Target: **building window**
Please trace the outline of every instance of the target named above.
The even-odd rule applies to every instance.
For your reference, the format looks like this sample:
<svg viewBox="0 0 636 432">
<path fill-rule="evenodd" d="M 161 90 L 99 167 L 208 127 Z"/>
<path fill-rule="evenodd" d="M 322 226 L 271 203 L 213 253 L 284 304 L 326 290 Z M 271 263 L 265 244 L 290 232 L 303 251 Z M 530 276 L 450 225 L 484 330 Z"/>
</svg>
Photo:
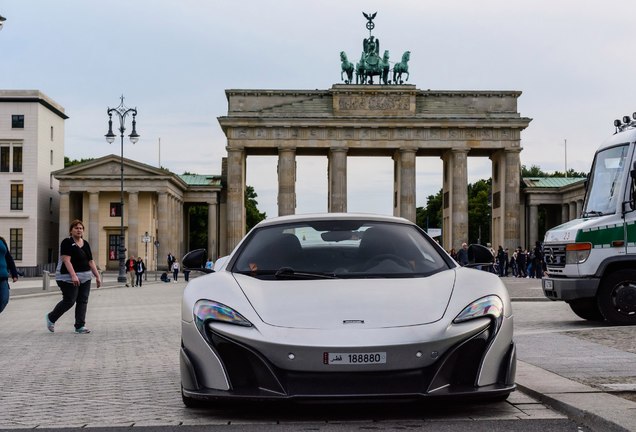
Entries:
<svg viewBox="0 0 636 432">
<path fill-rule="evenodd" d="M 23 230 L 20 228 L 10 228 L 10 240 L 9 245 L 11 254 L 14 260 L 22 260 L 23 248 Z"/>
<path fill-rule="evenodd" d="M 8 146 L 4 146 L 0 147 L 0 172 L 10 172 L 10 147 Z"/>
<path fill-rule="evenodd" d="M 23 129 L 24 127 L 24 115 L 12 115 L 12 128 L 16 129 L 17 128 Z"/>
<path fill-rule="evenodd" d="M 50 165 L 53 165 L 54 161 L 54 159 L 53 150 L 50 150 Z"/>
<path fill-rule="evenodd" d="M 12 171 L 15 172 L 22 172 L 22 164 L 23 156 L 22 147 L 20 146 L 13 146 L 13 167 Z"/>
<path fill-rule="evenodd" d="M 23 184 L 11 184 L 11 196 L 10 200 L 11 204 L 11 210 L 23 210 Z"/>
<path fill-rule="evenodd" d="M 23 158 L 23 153 L 21 145 L 4 145 L 0 147 L 0 172 L 22 172 Z"/>
<path fill-rule="evenodd" d="M 52 125 L 50 128 L 50 140 L 53 141 L 54 141 L 54 128 Z"/>
<path fill-rule="evenodd" d="M 121 203 L 119 202 L 111 202 L 110 204 L 110 208 L 109 213 L 111 217 L 121 217 L 122 213 L 121 212 Z"/>
<path fill-rule="evenodd" d="M 118 235 L 109 235 L 108 238 L 109 238 L 108 253 L 108 259 L 112 261 L 113 260 L 118 260 L 118 252 L 117 254 L 119 244 L 119 240 L 120 236 Z"/>
<path fill-rule="evenodd" d="M 53 214 L 53 198 L 51 197 L 49 197 L 49 210 L 50 214 Z"/>
</svg>

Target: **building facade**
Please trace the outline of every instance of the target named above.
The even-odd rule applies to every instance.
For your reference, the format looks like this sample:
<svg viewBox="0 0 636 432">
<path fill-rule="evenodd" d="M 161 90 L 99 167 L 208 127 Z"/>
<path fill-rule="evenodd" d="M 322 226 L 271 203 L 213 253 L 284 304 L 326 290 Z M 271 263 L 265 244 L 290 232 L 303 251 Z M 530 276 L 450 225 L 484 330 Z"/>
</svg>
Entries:
<svg viewBox="0 0 636 432">
<path fill-rule="evenodd" d="M 59 239 L 69 236 L 69 223 L 76 218 L 82 220 L 85 226 L 85 237 L 90 243 L 94 258 L 100 269 L 117 270 L 119 265 L 117 253 L 121 227 L 119 208 L 121 187 L 120 178 L 122 163 L 124 170 L 124 204 L 123 208 L 126 257 L 133 256 L 143 258 L 149 270 L 167 270 L 166 256 L 169 252 L 179 259 L 190 249 L 189 239 L 188 208 L 193 205 L 208 206 L 207 232 L 209 256 L 214 259 L 218 258 L 220 231 L 220 206 L 221 176 L 177 175 L 169 171 L 117 156 L 109 155 L 56 171 L 54 175 L 59 181 L 60 209 L 59 214 Z"/>
<path fill-rule="evenodd" d="M 58 182 L 51 173 L 64 167 L 64 122 L 68 118 L 63 107 L 38 90 L 0 90 L 0 193 L 4 198 L 0 200 L 0 235 L 6 239 L 17 265 L 27 274 L 36 273 L 57 260 L 59 203 Z"/>
</svg>

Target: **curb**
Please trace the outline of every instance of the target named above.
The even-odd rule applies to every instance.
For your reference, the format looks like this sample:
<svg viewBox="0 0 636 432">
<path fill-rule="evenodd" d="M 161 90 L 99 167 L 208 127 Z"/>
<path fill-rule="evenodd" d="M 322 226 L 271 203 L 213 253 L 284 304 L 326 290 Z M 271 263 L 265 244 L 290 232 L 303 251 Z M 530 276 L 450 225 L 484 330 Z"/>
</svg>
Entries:
<svg viewBox="0 0 636 432">
<path fill-rule="evenodd" d="M 516 382 L 518 389 L 543 403 L 549 407 L 564 414 L 569 418 L 581 423 L 595 431 L 612 432 L 625 432 L 636 431 L 636 403 L 604 392 L 598 389 L 573 381 L 551 372 L 522 361 L 517 360 L 517 377 Z"/>
</svg>

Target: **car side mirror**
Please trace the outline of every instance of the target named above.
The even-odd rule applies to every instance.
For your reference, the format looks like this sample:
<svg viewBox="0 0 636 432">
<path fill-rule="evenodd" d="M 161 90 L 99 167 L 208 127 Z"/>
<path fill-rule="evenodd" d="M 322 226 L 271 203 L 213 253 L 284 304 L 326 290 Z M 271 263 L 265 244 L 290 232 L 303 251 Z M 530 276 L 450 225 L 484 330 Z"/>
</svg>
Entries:
<svg viewBox="0 0 636 432">
<path fill-rule="evenodd" d="M 489 266 L 493 264 L 493 256 L 490 250 L 484 246 L 477 244 L 470 244 L 467 251 L 468 259 L 468 265 L 466 265 L 470 267 L 483 266 Z"/>
<path fill-rule="evenodd" d="M 215 270 L 205 268 L 205 264 L 207 261 L 207 249 L 195 249 L 185 254 L 182 259 L 182 265 L 185 269 L 193 271 L 200 271 L 206 273 L 211 273 Z"/>
</svg>

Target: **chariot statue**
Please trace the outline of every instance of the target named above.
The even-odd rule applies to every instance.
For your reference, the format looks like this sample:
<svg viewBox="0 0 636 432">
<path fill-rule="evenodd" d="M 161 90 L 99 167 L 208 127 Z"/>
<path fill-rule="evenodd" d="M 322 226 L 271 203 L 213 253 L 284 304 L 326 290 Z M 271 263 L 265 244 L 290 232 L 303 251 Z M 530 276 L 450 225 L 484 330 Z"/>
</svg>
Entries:
<svg viewBox="0 0 636 432">
<path fill-rule="evenodd" d="M 376 25 L 372 21 L 378 13 L 369 14 L 362 12 L 367 21 L 366 27 L 369 31 L 369 37 L 363 39 L 363 47 L 360 59 L 355 66 L 349 61 L 345 52 L 341 51 L 340 55 L 341 61 L 341 79 L 347 84 L 352 84 L 353 74 L 355 71 L 356 84 L 374 84 L 374 77 L 378 77 L 378 84 L 388 84 L 392 82 L 389 80 L 391 69 L 389 58 L 389 51 L 385 50 L 382 57 L 380 57 L 380 40 L 370 33 Z M 404 53 L 401 63 L 396 64 L 393 70 L 393 83 L 398 84 L 403 84 L 408 78 L 408 61 L 410 57 L 410 51 Z M 406 73 L 405 81 L 402 78 L 402 73 Z"/>
</svg>

